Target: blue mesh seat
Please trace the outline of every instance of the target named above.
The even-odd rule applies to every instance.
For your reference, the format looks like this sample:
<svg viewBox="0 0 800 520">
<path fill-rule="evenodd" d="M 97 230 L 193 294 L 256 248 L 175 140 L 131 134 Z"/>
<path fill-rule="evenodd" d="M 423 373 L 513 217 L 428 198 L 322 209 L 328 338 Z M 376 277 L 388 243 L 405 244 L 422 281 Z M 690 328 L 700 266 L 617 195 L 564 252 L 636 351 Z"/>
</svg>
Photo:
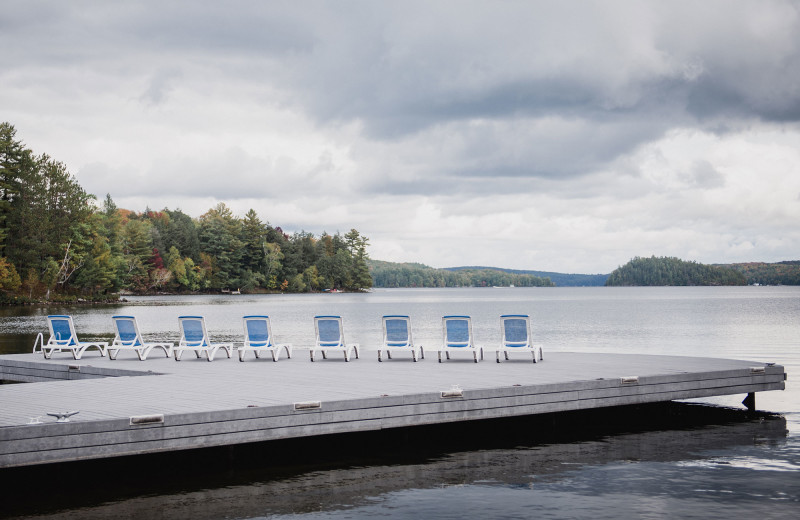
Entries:
<svg viewBox="0 0 800 520">
<path fill-rule="evenodd" d="M 483 349 L 476 346 L 473 339 L 471 319 L 470 316 L 445 316 L 442 318 L 443 326 L 443 344 L 438 355 L 439 362 L 442 362 L 442 352 L 445 353 L 446 359 L 450 360 L 450 354 L 454 352 L 471 352 L 476 363 L 479 359 L 483 359 Z"/>
<path fill-rule="evenodd" d="M 501 321 L 501 343 L 497 351 L 497 362 L 500 363 L 500 353 L 503 352 L 506 360 L 509 360 L 509 353 L 516 352 L 531 353 L 534 363 L 543 359 L 543 353 L 541 345 L 534 345 L 531 340 L 530 321 L 529 315 L 519 315 L 503 315 L 500 317 Z"/>
<path fill-rule="evenodd" d="M 265 315 L 251 315 L 243 317 L 244 339 L 243 346 L 237 348 L 240 361 L 244 361 L 246 351 L 252 351 L 257 359 L 264 352 L 271 352 L 273 362 L 278 360 L 281 349 L 285 350 L 288 358 L 291 358 L 292 350 L 292 344 L 278 344 L 273 341 L 270 318 Z"/>
<path fill-rule="evenodd" d="M 140 360 L 145 360 L 150 352 L 154 348 L 158 348 L 162 349 L 167 357 L 170 357 L 173 353 L 174 344 L 166 342 L 145 342 L 141 334 L 135 317 L 131 316 L 112 316 L 115 327 L 115 337 L 112 343 L 108 348 L 109 357 L 112 361 L 116 359 L 120 351 L 125 350 L 132 350 L 136 352 Z"/>
<path fill-rule="evenodd" d="M 50 336 L 47 342 L 44 342 L 42 334 L 38 334 L 34 344 L 33 351 L 35 353 L 41 351 L 46 359 L 50 359 L 54 352 L 62 352 L 67 351 L 71 352 L 75 360 L 81 359 L 84 352 L 90 348 L 96 348 L 102 356 L 106 355 L 107 342 L 82 342 L 78 339 L 75 329 L 72 317 L 67 315 L 48 315 L 47 320 Z M 38 345 L 41 350 L 36 350 Z"/>
<path fill-rule="evenodd" d="M 327 353 L 331 351 L 339 351 L 344 353 L 345 361 L 349 361 L 351 356 L 351 352 L 355 352 L 355 357 L 359 358 L 359 345 L 356 343 L 348 344 L 345 340 L 341 316 L 328 315 L 330 316 L 314 316 L 315 332 L 315 345 L 310 350 L 310 357 L 311 361 L 315 361 L 315 353 L 318 349 L 321 353 L 324 359 L 327 359 Z"/>
<path fill-rule="evenodd" d="M 420 359 L 424 359 L 424 352 L 421 345 L 415 345 L 413 341 L 410 317 L 405 315 L 387 315 L 382 317 L 383 341 L 382 345 L 378 350 L 378 361 L 382 361 L 382 352 L 385 351 L 388 359 L 392 359 L 392 352 L 407 351 L 411 352 L 413 361 Z"/>
<path fill-rule="evenodd" d="M 183 352 L 188 350 L 194 352 L 199 359 L 204 353 L 208 361 L 213 361 L 217 352 L 221 347 L 226 353 L 228 358 L 232 356 L 233 343 L 212 343 L 208 334 L 205 322 L 204 317 L 200 316 L 179 316 L 179 323 L 181 336 L 178 346 L 174 347 L 173 351 L 176 361 L 180 361 Z"/>
</svg>

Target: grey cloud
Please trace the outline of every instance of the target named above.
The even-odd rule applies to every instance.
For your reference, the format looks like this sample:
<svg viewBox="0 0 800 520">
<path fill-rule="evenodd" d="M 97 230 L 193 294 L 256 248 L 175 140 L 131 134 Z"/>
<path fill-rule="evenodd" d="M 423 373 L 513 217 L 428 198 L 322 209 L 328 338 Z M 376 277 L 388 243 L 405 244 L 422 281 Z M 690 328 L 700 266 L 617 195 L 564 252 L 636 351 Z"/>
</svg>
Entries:
<svg viewBox="0 0 800 520">
<path fill-rule="evenodd" d="M 148 105 L 159 105 L 165 100 L 172 88 L 173 79 L 180 77 L 180 72 L 176 70 L 159 70 L 153 75 L 147 88 L 139 99 Z"/>
<path fill-rule="evenodd" d="M 713 188 L 725 186 L 725 180 L 723 175 L 718 171 L 706 160 L 702 160 L 700 161 L 696 161 L 693 166 L 692 170 L 689 174 L 690 182 L 699 187 L 706 188 Z"/>
</svg>

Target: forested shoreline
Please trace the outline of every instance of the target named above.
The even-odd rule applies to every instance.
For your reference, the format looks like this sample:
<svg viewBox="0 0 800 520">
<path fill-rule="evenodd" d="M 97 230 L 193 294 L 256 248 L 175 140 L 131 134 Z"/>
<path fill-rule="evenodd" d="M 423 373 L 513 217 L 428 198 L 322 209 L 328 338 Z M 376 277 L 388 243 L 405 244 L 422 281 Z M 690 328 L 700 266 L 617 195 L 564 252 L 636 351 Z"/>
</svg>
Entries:
<svg viewBox="0 0 800 520">
<path fill-rule="evenodd" d="M 417 263 L 398 263 L 370 260 L 367 251 L 369 240 L 354 228 L 344 235 L 323 233 L 320 237 L 304 231 L 289 234 L 261 219 L 252 209 L 239 218 L 222 202 L 196 219 L 176 209 L 134 211 L 118 208 L 109 193 L 101 204 L 81 187 L 63 164 L 45 154 L 37 155 L 16 138 L 16 130 L 10 123 L 0 123 L 0 303 L 68 302 L 117 300 L 119 293 L 142 294 L 212 292 L 255 292 L 362 291 L 373 287 L 447 287 L 484 286 L 551 287 L 556 285 L 548 275 L 555 275 L 566 284 L 599 285 L 606 276 L 605 285 L 689 285 L 800 284 L 800 261 L 707 265 L 667 257 L 635 258 L 609 275 L 570 275 L 478 267 L 438 269 Z"/>
<path fill-rule="evenodd" d="M 505 271 L 500 269 L 482 268 L 466 268 L 455 270 L 433 268 L 423 264 L 415 263 L 397 263 L 374 260 L 370 260 L 369 265 L 375 287 L 388 288 L 439 287 L 484 287 L 505 286 L 528 287 L 550 287 L 555 286 L 549 278 Z"/>
<path fill-rule="evenodd" d="M 123 292 L 142 294 L 162 292 L 234 291 L 251 292 L 298 292 L 332 290 L 360 291 L 371 288 L 372 280 L 367 265 L 369 240 L 354 229 L 343 235 L 324 233 L 318 237 L 303 231 L 290 235 L 262 220 L 252 208 L 244 217 L 238 217 L 222 202 L 196 219 L 178 209 L 136 212 L 118 208 L 109 193 L 101 205 L 83 189 L 63 164 L 45 154 L 37 155 L 16 138 L 16 129 L 10 123 L 0 123 L 0 302 L 11 303 L 50 301 L 102 300 Z"/>
<path fill-rule="evenodd" d="M 606 286 L 692 286 L 747 285 L 746 277 L 742 273 L 731 268 L 707 265 L 671 257 L 653 257 L 647 258 L 636 257 L 612 272 L 607 279 Z"/>
</svg>

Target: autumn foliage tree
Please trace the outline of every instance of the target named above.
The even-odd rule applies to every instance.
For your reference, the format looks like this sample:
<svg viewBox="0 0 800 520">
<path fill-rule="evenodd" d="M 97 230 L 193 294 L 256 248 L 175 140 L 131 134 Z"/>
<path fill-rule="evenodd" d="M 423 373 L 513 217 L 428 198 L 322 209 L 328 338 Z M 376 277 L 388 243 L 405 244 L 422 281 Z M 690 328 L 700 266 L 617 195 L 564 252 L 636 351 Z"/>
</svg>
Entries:
<svg viewBox="0 0 800 520">
<path fill-rule="evenodd" d="M 99 208 L 94 197 L 85 192 L 63 164 L 45 155 L 37 156 L 16 138 L 16 130 L 7 122 L 0 125 L 0 301 L 18 297 L 50 299 L 52 295 L 62 298 L 82 296 L 96 297 L 124 290 L 132 293 L 241 290 L 246 291 L 305 291 L 329 289 L 363 290 L 373 285 L 367 267 L 367 239 L 352 229 L 346 236 L 323 234 L 320 238 L 302 230 L 290 236 L 281 229 L 261 220 L 253 209 L 240 218 L 222 202 L 195 219 L 178 209 L 154 211 L 149 208 L 140 213 L 118 208 L 109 193 Z"/>
</svg>

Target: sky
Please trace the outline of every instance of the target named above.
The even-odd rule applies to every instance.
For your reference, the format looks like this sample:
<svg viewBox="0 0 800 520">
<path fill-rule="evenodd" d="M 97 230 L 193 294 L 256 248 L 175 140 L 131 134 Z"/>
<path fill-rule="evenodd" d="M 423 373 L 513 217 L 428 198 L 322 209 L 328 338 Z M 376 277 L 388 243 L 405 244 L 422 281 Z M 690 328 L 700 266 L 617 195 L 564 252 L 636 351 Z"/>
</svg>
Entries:
<svg viewBox="0 0 800 520">
<path fill-rule="evenodd" d="M 353 227 L 370 239 L 369 255 L 380 260 L 423 263 L 435 267 L 474 265 L 575 273 L 607 273 L 636 256 L 672 256 L 704 263 L 800 260 L 800 1 L 470 1 L 136 1 L 0 1 L 0 120 L 11 123 L 26 146 L 62 162 L 87 191 L 129 210 L 177 208 L 196 218 L 221 201 L 241 216 L 253 208 L 263 220 L 288 232 L 345 233 Z"/>
</svg>

